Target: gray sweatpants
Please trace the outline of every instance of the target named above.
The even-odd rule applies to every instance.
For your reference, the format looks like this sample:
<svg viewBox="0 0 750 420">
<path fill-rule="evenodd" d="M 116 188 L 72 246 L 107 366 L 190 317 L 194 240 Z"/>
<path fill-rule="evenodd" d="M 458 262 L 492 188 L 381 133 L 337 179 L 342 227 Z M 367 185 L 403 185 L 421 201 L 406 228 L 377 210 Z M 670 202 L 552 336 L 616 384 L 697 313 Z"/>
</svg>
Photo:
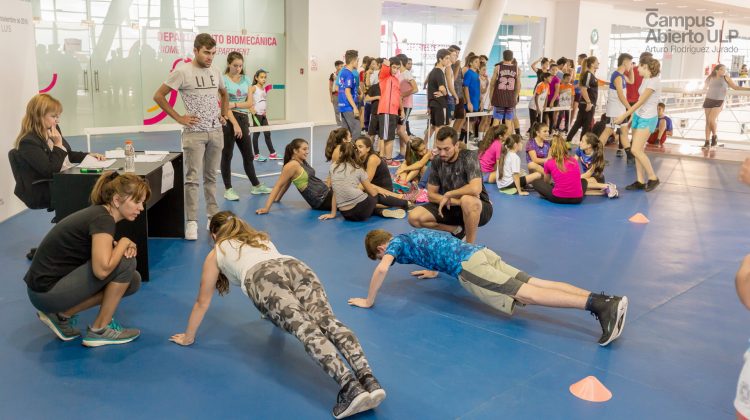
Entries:
<svg viewBox="0 0 750 420">
<path fill-rule="evenodd" d="M 313 271 L 305 263 L 293 258 L 282 258 L 263 262 L 255 266 L 247 275 L 244 286 L 256 307 L 276 325 L 298 338 L 304 346 L 307 353 L 333 378 L 342 386 L 351 380 L 371 372 L 360 343 L 352 331 L 337 319 L 333 313 L 322 285 Z M 339 355 L 337 350 L 342 354 L 357 375 L 353 375 Z"/>
<path fill-rule="evenodd" d="M 185 175 L 184 179 L 185 187 L 185 208 L 188 221 L 198 221 L 199 187 L 199 172 L 203 175 L 204 196 L 206 203 L 206 211 L 209 218 L 219 211 L 216 198 L 216 184 L 217 172 L 220 168 L 221 156 L 223 145 L 223 133 L 221 129 L 204 132 L 182 132 L 182 145 L 184 156 Z"/>
<path fill-rule="evenodd" d="M 359 119 L 351 111 L 341 113 L 341 124 L 340 124 L 342 128 L 347 128 L 350 132 L 353 138 L 355 138 L 359 136 L 361 132 L 361 127 Z"/>
<path fill-rule="evenodd" d="M 62 278 L 47 292 L 36 292 L 27 288 L 29 299 L 35 308 L 45 313 L 58 313 L 68 310 L 101 291 L 111 282 L 120 283 L 130 283 L 124 296 L 132 295 L 139 290 L 141 283 L 141 276 L 136 270 L 137 263 L 135 258 L 127 259 L 123 257 L 118 265 L 109 276 L 101 280 L 94 275 L 91 260 L 80 266 Z"/>
</svg>

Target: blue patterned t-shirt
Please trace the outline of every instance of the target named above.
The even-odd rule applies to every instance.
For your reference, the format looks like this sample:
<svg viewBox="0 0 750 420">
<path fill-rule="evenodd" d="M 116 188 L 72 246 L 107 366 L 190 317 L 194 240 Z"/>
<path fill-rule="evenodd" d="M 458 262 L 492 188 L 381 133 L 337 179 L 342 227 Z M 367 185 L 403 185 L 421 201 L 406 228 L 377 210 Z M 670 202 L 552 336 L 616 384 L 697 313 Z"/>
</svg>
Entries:
<svg viewBox="0 0 750 420">
<path fill-rule="evenodd" d="M 454 237 L 450 234 L 428 229 L 416 229 L 411 232 L 393 237 L 386 248 L 385 253 L 393 256 L 398 264 L 415 264 L 430 270 L 436 270 L 457 277 L 462 270 L 461 262 L 468 260 L 475 252 L 485 247 L 467 243 Z"/>
</svg>

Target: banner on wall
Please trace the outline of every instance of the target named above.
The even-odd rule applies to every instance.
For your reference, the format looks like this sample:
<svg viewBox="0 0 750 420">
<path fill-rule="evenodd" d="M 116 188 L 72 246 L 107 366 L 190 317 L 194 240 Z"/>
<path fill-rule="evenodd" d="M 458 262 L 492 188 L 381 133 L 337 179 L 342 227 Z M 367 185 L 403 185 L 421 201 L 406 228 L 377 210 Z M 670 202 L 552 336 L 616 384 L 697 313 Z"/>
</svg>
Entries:
<svg viewBox="0 0 750 420">
<path fill-rule="evenodd" d="M 9 164 L 7 153 L 14 145 L 27 102 L 38 90 L 38 83 L 35 71 L 28 70 L 37 68 L 36 63 L 31 3 L 27 1 L 10 0 L 4 2 L 0 14 L 0 54 L 4 62 L 0 69 L 0 78 L 8 82 L 3 85 L 3 99 L 0 103 L 0 144 L 2 144 L 2 156 L 0 156 L 0 222 L 23 210 L 26 206 L 13 195 L 15 184 Z"/>
<path fill-rule="evenodd" d="M 279 119 L 284 117 L 285 103 L 285 50 L 284 34 L 268 33 L 252 33 L 208 31 L 217 42 L 217 52 L 212 65 L 222 73 L 226 67 L 227 54 L 235 50 L 244 56 L 245 73 L 251 78 L 258 69 L 266 70 L 268 83 L 266 84 L 269 119 Z M 176 30 L 147 29 L 144 42 L 154 50 L 158 61 L 149 66 L 142 55 L 144 125 L 150 125 L 162 122 L 172 123 L 165 113 L 151 100 L 151 95 L 146 93 L 153 92 L 166 80 L 168 73 L 181 63 L 191 61 L 193 54 L 193 42 L 197 33 Z M 167 99 L 179 114 L 184 112 L 182 101 L 177 100 L 178 96 L 176 92 L 171 92 Z"/>
</svg>

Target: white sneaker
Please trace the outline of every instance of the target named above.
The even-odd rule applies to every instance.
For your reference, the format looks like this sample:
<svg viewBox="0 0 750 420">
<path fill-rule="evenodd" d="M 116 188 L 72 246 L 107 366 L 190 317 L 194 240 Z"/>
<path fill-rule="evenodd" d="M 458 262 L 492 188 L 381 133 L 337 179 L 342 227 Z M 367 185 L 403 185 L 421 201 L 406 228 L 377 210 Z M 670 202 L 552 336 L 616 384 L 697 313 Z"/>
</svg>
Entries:
<svg viewBox="0 0 750 420">
<path fill-rule="evenodd" d="M 188 221 L 186 224 L 185 235 L 185 239 L 188 240 L 197 240 L 198 236 L 198 229 L 197 222 L 195 221 Z"/>
</svg>

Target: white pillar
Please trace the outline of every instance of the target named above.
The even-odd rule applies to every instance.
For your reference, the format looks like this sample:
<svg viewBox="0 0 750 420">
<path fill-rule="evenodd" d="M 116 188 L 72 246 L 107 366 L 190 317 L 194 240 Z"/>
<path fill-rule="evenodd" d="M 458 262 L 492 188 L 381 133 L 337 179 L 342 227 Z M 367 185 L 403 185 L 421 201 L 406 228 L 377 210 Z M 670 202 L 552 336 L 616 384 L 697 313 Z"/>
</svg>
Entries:
<svg viewBox="0 0 750 420">
<path fill-rule="evenodd" d="M 481 0 L 478 10 L 477 16 L 466 45 L 462 50 L 464 56 L 469 52 L 473 52 L 479 55 L 489 55 L 491 50 L 507 4 L 507 0 Z"/>
</svg>

